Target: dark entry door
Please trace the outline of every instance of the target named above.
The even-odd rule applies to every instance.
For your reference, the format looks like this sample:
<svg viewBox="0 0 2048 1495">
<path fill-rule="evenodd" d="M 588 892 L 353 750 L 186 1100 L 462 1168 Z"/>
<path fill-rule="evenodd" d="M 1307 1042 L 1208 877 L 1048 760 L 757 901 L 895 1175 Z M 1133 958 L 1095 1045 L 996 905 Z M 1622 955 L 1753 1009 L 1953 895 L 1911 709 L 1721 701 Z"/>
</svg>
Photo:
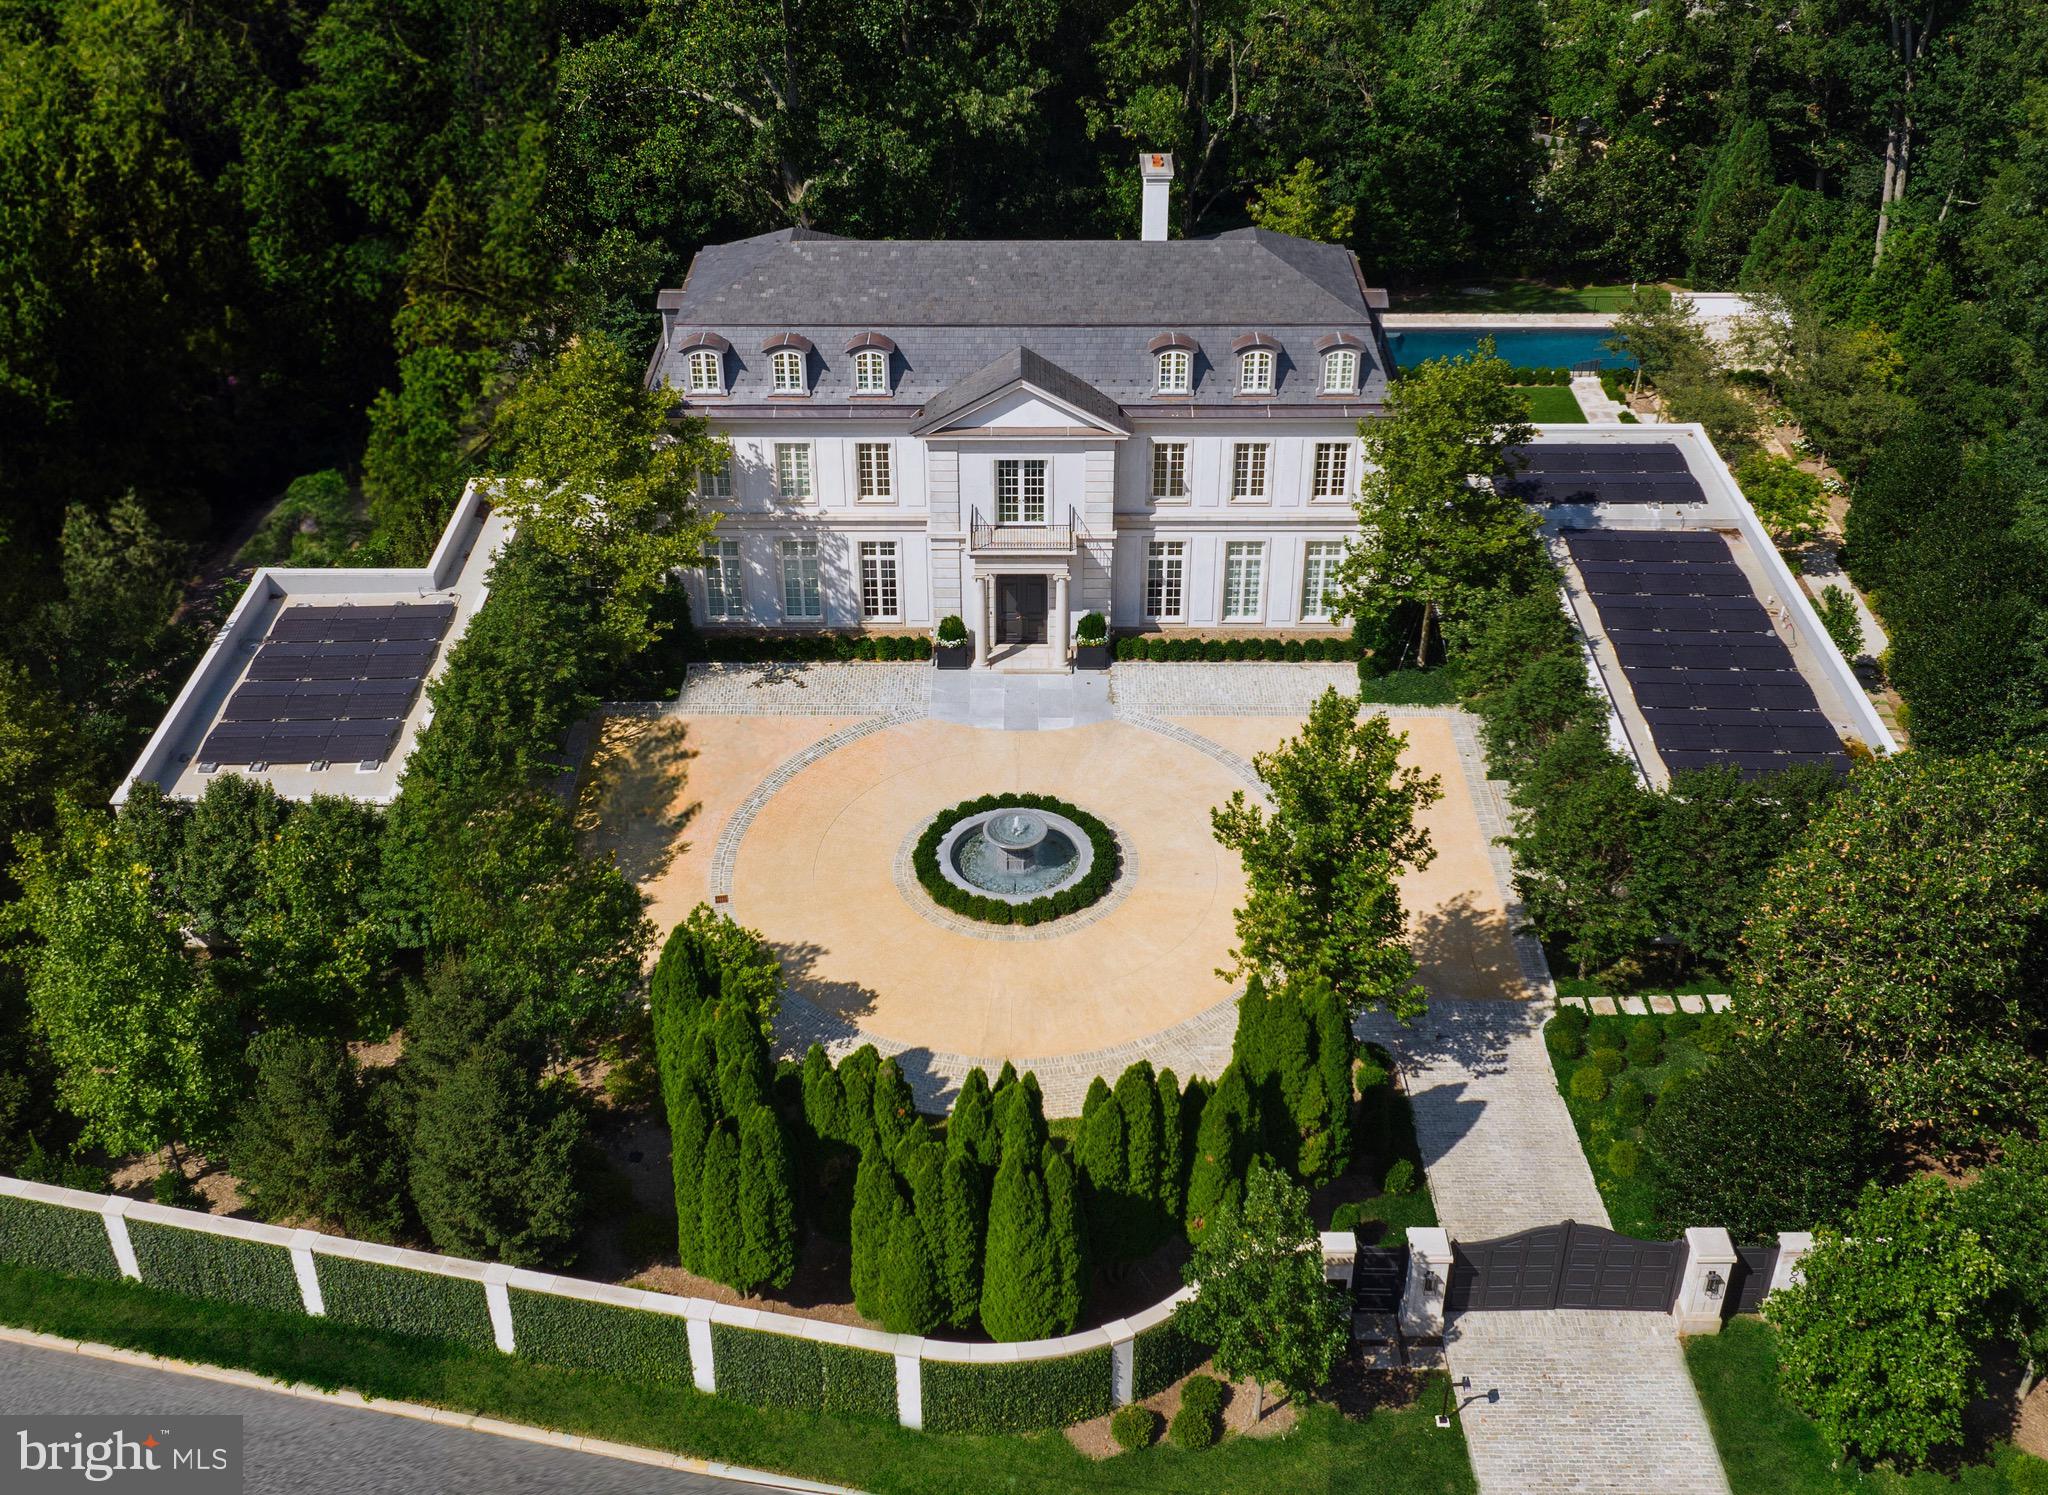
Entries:
<svg viewBox="0 0 2048 1495">
<path fill-rule="evenodd" d="M 1004 644 L 1041 644 L 1047 641 L 1047 582 L 1043 576 L 1007 576 L 998 578 L 998 618 L 997 641 Z"/>
</svg>

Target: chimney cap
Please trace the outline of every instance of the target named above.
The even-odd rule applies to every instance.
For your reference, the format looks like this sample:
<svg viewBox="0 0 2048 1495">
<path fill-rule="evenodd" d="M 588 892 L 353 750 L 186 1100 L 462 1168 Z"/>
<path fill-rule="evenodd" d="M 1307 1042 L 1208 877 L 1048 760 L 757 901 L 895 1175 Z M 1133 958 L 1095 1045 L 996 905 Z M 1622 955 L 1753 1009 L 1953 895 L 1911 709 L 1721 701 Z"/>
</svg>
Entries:
<svg viewBox="0 0 2048 1495">
<path fill-rule="evenodd" d="M 1171 181 L 1174 177 L 1174 167 L 1173 158 L 1170 153 L 1148 151 L 1140 153 L 1141 176 L 1147 180 Z"/>
</svg>

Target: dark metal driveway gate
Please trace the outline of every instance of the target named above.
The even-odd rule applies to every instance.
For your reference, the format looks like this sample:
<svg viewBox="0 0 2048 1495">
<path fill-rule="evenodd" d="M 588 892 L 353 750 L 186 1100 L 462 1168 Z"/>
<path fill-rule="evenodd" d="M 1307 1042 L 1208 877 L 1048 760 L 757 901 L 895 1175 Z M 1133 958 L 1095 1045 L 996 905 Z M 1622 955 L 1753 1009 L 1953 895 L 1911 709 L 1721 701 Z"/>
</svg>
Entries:
<svg viewBox="0 0 2048 1495">
<path fill-rule="evenodd" d="M 1570 1308 L 1669 1312 L 1676 1298 L 1687 1255 L 1684 1241 L 1657 1242 L 1637 1240 L 1597 1226 L 1568 1222 L 1478 1244 L 1453 1242 L 1453 1262 L 1445 1306 L 1449 1312 Z"/>
</svg>

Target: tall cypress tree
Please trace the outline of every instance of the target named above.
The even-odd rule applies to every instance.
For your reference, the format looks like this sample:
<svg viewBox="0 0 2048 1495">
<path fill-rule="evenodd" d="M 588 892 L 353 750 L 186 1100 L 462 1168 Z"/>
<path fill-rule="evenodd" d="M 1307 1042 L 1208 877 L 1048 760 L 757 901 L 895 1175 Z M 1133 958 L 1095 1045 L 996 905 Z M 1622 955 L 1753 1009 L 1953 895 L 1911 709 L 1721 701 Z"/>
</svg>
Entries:
<svg viewBox="0 0 2048 1495">
<path fill-rule="evenodd" d="M 886 1300 L 887 1260 L 895 1217 L 902 1205 L 893 1167 L 876 1144 L 863 1149 L 856 1178 L 851 1226 L 851 1283 L 856 1309 L 865 1317 L 880 1322 Z"/>
<path fill-rule="evenodd" d="M 984 1330 L 998 1341 L 1010 1342 L 1048 1337 L 1059 1332 L 1060 1272 L 1058 1250 L 1050 1235 L 1049 1209 L 1041 1160 L 1021 1146 L 1006 1146 L 991 1196 L 981 1299 L 981 1319 Z"/>
<path fill-rule="evenodd" d="M 1190 1239 L 1197 1239 L 1220 1212 L 1231 1207 L 1240 1199 L 1252 1144 L 1252 1101 L 1241 1071 L 1234 1062 L 1226 1068 L 1202 1113 L 1189 1182 L 1186 1220 Z"/>
<path fill-rule="evenodd" d="M 1159 1187 L 1157 1201 L 1161 1213 L 1167 1221 L 1178 1222 L 1184 1219 L 1188 1150 L 1181 1088 L 1173 1071 L 1165 1068 L 1158 1076 L 1157 1091 L 1161 1130 Z"/>
<path fill-rule="evenodd" d="M 845 1097 L 838 1073 L 821 1045 L 813 1042 L 807 1051 L 802 1072 L 802 1092 L 806 1124 L 812 1137 L 822 1143 L 850 1143 L 845 1107 Z"/>
<path fill-rule="evenodd" d="M 1353 1079 L 1353 1040 L 1346 1012 L 1327 987 L 1314 988 L 1309 995 L 1309 1014 L 1313 1027 L 1316 1068 L 1323 1099 L 1324 1129 L 1303 1140 L 1302 1175 L 1313 1186 L 1329 1182 L 1343 1172 L 1352 1152 Z"/>
<path fill-rule="evenodd" d="M 758 1025 L 758 1014 L 733 1002 L 721 1002 L 717 1007 L 711 1033 L 716 1054 L 718 1094 L 723 1115 L 738 1119 L 753 1107 L 770 1103 L 768 1049 Z"/>
<path fill-rule="evenodd" d="M 1054 1246 L 1057 1273 L 1054 1298 L 1055 1334 L 1069 1334 L 1077 1327 L 1086 1298 L 1089 1263 L 1088 1240 L 1081 1207 L 1079 1182 L 1072 1166 L 1057 1145 L 1047 1143 L 1043 1155 L 1049 1233 Z"/>
<path fill-rule="evenodd" d="M 1047 1131 L 1038 1090 L 1035 1085 L 1020 1081 L 999 1092 L 996 1103 L 996 1119 L 1002 1153 L 1006 1156 L 1013 1147 L 1021 1147 L 1028 1157 L 1035 1160 L 1047 1137 Z"/>
<path fill-rule="evenodd" d="M 678 1234 L 678 1258 L 684 1269 L 701 1275 L 705 1271 L 701 1244 L 703 1153 L 711 1129 L 701 1097 L 692 1090 L 681 1091 L 681 1111 L 671 1122 L 672 1169 Z"/>
<path fill-rule="evenodd" d="M 1133 1255 L 1140 1255 L 1155 1245 L 1169 1218 L 1160 1209 L 1162 1167 L 1161 1116 L 1157 1081 L 1149 1062 L 1141 1060 L 1128 1067 L 1117 1083 L 1114 1097 L 1123 1114 L 1126 1133 L 1126 1187 L 1129 1198 L 1127 1228 L 1133 1233 L 1125 1248 Z"/>
<path fill-rule="evenodd" d="M 942 1176 L 944 1261 L 943 1275 L 949 1308 L 948 1320 L 954 1327 L 967 1328 L 975 1323 L 980 1306 L 982 1265 L 989 1205 L 984 1169 L 964 1150 L 947 1155 Z"/>
<path fill-rule="evenodd" d="M 1084 1124 L 1092 1117 L 1098 1107 L 1111 1096 L 1111 1088 L 1100 1074 L 1092 1079 L 1086 1092 L 1080 1114 L 1080 1118 Z"/>
<path fill-rule="evenodd" d="M 913 1214 L 900 1207 L 892 1223 L 885 1262 L 881 1321 L 886 1332 L 923 1335 L 937 1328 L 946 1318 L 939 1275 L 925 1232 Z"/>
<path fill-rule="evenodd" d="M 741 1118 L 739 1141 L 739 1194 L 741 1247 L 733 1287 L 750 1294 L 763 1285 L 785 1289 L 793 1278 L 796 1261 L 796 1221 L 791 1161 L 780 1121 L 767 1106 L 755 1105 Z"/>
<path fill-rule="evenodd" d="M 865 1149 L 874 1134 L 873 1122 L 875 1077 L 881 1061 L 878 1052 L 871 1044 L 865 1044 L 839 1061 L 838 1072 L 843 1092 L 850 1144 Z"/>
<path fill-rule="evenodd" d="M 1091 1236 L 1105 1256 L 1113 1260 L 1127 1259 L 1132 1242 L 1131 1215 L 1131 1186 L 1128 1174 L 1128 1135 L 1119 1098 L 1105 1087 L 1091 1114 L 1083 1122 L 1077 1150 L 1086 1187 L 1086 1205 Z"/>
<path fill-rule="evenodd" d="M 981 1167 L 992 1170 L 998 1160 L 999 1142 L 995 1127 L 992 1097 L 984 1071 L 978 1065 L 967 1074 L 953 1108 L 947 1130 L 948 1153 L 962 1153 L 974 1159 Z"/>
<path fill-rule="evenodd" d="M 728 1285 L 739 1279 L 742 1252 L 739 1148 L 735 1128 L 728 1122 L 722 1122 L 713 1128 L 702 1150 L 702 1176 L 699 1188 L 700 1246 L 701 1274 Z"/>
<path fill-rule="evenodd" d="M 872 1099 L 874 1122 L 877 1135 L 885 1151 L 894 1156 L 906 1137 L 920 1122 L 913 1095 L 895 1059 L 891 1058 L 880 1062 L 875 1071 Z"/>
</svg>

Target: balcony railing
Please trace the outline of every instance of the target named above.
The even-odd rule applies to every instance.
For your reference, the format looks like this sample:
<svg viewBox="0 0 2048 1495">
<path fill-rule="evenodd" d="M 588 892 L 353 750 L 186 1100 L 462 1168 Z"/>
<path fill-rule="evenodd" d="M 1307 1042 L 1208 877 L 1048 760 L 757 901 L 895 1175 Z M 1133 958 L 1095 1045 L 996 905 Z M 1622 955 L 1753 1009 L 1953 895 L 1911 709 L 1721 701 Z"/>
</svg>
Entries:
<svg viewBox="0 0 2048 1495">
<path fill-rule="evenodd" d="M 975 554 L 997 553 L 1072 554 L 1075 548 L 1078 525 L 1076 512 L 1070 507 L 1067 524 L 998 522 L 988 523 L 977 508 L 971 512 L 970 547 Z"/>
</svg>

